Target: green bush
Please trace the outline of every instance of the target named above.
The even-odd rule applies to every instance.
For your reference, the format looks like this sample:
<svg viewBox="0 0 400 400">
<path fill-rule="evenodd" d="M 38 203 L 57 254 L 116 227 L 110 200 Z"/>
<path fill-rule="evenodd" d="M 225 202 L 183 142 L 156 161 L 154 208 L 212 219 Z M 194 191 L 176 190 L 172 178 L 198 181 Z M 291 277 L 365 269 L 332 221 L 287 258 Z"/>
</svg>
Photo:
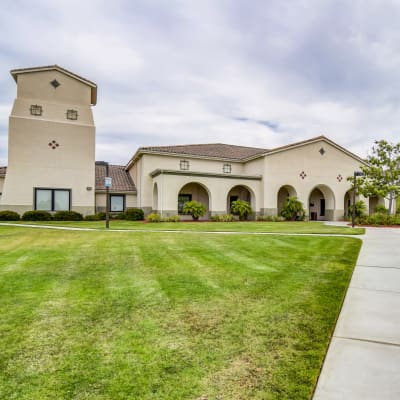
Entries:
<svg viewBox="0 0 400 400">
<path fill-rule="evenodd" d="M 162 222 L 162 218 L 161 218 L 160 214 L 155 213 L 151 213 L 147 215 L 146 220 L 148 222 L 153 223 L 157 223 Z"/>
<path fill-rule="evenodd" d="M 367 225 L 377 225 L 375 226 L 384 225 L 400 225 L 400 216 L 396 216 L 387 214 L 379 213 L 375 213 L 368 216 L 365 215 L 359 218 L 357 218 L 357 222 L 358 224 Z"/>
<path fill-rule="evenodd" d="M 382 204 L 378 204 L 375 208 L 375 213 L 379 213 L 383 214 L 388 213 L 388 209 L 383 205 Z"/>
<path fill-rule="evenodd" d="M 171 216 L 170 216 L 164 219 L 163 221 L 168 222 L 180 222 L 181 220 L 180 216 L 178 215 L 173 215 Z"/>
<path fill-rule="evenodd" d="M 144 220 L 144 213 L 142 209 L 136 208 L 129 208 L 125 211 L 124 216 L 126 218 L 124 219 L 133 221 Z"/>
<path fill-rule="evenodd" d="M 361 216 L 365 215 L 366 207 L 365 203 L 362 201 L 360 200 L 355 203 L 355 217 L 358 218 L 363 217 Z M 352 217 L 353 207 L 353 205 L 350 205 L 349 208 L 349 214 L 350 218 Z"/>
<path fill-rule="evenodd" d="M 184 204 L 183 211 L 184 214 L 188 214 L 192 216 L 193 220 L 198 220 L 200 216 L 201 218 L 206 212 L 206 208 L 202 203 L 195 201 L 189 201 Z"/>
<path fill-rule="evenodd" d="M 235 221 L 235 217 L 231 214 L 222 214 L 220 215 L 215 215 L 211 216 L 211 221 L 216 222 L 231 222 Z"/>
<path fill-rule="evenodd" d="M 240 220 L 246 220 L 249 215 L 252 214 L 253 211 L 250 204 L 246 201 L 238 199 L 238 200 L 232 202 L 231 207 L 231 211 L 234 215 L 238 215 Z"/>
<path fill-rule="evenodd" d="M 20 220 L 20 215 L 17 213 L 13 211 L 7 210 L 3 210 L 5 211 L 0 211 L 0 221 L 16 221 Z"/>
<path fill-rule="evenodd" d="M 257 221 L 272 222 L 281 222 L 285 221 L 285 218 L 281 216 L 271 215 L 266 215 L 262 216 L 258 216 L 257 218 Z"/>
<path fill-rule="evenodd" d="M 99 214 L 96 214 L 92 215 L 87 215 L 83 218 L 87 221 L 99 221 L 100 219 L 98 215 Z"/>
<path fill-rule="evenodd" d="M 27 221 L 48 221 L 52 220 L 52 216 L 51 215 L 48 211 L 36 210 L 31 210 L 33 211 L 28 211 L 23 214 L 21 218 L 22 220 Z"/>
<path fill-rule="evenodd" d="M 83 219 L 83 215 L 75 211 L 57 211 L 53 216 L 53 220 L 60 221 L 82 221 Z"/>
<path fill-rule="evenodd" d="M 293 221 L 297 220 L 301 221 L 305 219 L 305 210 L 303 206 L 303 203 L 294 196 L 289 196 L 291 197 L 288 197 L 285 203 L 282 208 L 281 215 L 283 217 L 287 220 Z"/>
<path fill-rule="evenodd" d="M 106 213 L 104 212 L 99 212 L 95 214 L 98 218 L 98 220 L 105 220 L 106 218 Z"/>
</svg>

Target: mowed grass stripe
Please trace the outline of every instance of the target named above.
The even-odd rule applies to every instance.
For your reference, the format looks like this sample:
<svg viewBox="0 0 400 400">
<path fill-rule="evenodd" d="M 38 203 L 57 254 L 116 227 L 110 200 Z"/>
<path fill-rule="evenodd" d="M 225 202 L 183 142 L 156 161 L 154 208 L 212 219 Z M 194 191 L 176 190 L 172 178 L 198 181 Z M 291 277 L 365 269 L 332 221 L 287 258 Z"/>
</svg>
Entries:
<svg viewBox="0 0 400 400">
<path fill-rule="evenodd" d="M 308 399 L 311 393 L 360 247 L 360 241 L 352 238 L 200 235 L 111 232 L 62 232 L 0 227 L 0 394 L 7 399 L 184 399 Z"/>
</svg>

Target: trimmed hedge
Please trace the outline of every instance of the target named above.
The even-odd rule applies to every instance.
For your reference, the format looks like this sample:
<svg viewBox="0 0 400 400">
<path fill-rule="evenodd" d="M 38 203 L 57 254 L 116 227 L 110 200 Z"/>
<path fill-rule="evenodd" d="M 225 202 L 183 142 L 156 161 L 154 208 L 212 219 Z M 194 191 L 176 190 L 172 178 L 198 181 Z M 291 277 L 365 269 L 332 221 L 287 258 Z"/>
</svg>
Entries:
<svg viewBox="0 0 400 400">
<path fill-rule="evenodd" d="M 3 210 L 5 211 L 0 211 L 0 221 L 16 221 L 20 220 L 20 215 L 17 213 L 13 211 L 7 210 Z"/>
<path fill-rule="evenodd" d="M 22 220 L 27 221 L 48 221 L 52 220 L 52 217 L 50 213 L 46 211 L 38 210 L 31 210 L 33 211 L 28 211 L 23 214 L 21 218 Z"/>
<path fill-rule="evenodd" d="M 126 220 L 129 220 L 136 221 L 140 220 L 144 220 L 144 213 L 142 209 L 136 208 L 129 208 L 125 211 L 124 216 Z"/>
<path fill-rule="evenodd" d="M 53 216 L 53 220 L 60 221 L 82 221 L 83 219 L 83 215 L 75 211 L 57 211 Z"/>
</svg>

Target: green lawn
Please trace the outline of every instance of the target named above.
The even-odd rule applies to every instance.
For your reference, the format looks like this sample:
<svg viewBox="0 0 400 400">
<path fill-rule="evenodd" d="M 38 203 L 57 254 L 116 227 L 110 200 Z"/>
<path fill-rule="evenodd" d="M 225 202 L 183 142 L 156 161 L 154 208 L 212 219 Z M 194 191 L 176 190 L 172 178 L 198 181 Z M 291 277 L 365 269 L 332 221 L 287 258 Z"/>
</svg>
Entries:
<svg viewBox="0 0 400 400">
<path fill-rule="evenodd" d="M 308 399 L 312 392 L 361 243 L 357 238 L 336 237 L 223 235 L 210 234 L 196 235 L 143 232 L 97 232 L 61 231 L 0 226 L 0 397 L 8 400 L 87 399 L 115 400 L 180 399 L 199 400 Z"/>
<path fill-rule="evenodd" d="M 119 220 L 110 220 L 110 229 L 156 230 L 165 230 L 204 231 L 208 232 L 223 231 L 230 232 L 234 231 L 241 232 L 267 232 L 286 233 L 347 234 L 351 235 L 358 234 L 364 234 L 365 228 L 354 228 L 338 226 L 332 226 L 326 225 L 321 222 L 312 221 L 308 222 L 234 222 L 227 223 L 215 222 L 191 222 L 169 223 L 150 223 Z M 54 225 L 60 226 L 101 229 L 105 229 L 105 221 L 82 221 L 78 222 L 68 221 L 57 221 L 27 222 L 21 221 L 20 224 Z"/>
</svg>

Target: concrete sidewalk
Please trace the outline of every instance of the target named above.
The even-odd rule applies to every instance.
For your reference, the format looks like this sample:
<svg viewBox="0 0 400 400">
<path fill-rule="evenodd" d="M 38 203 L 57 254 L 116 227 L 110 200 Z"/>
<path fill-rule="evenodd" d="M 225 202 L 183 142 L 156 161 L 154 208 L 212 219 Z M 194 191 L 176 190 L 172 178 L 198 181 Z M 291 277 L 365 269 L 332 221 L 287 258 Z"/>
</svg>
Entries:
<svg viewBox="0 0 400 400">
<path fill-rule="evenodd" d="M 313 399 L 318 400 L 400 400 L 400 229 L 380 228 L 367 228 L 366 234 L 363 238 L 363 245 L 357 263 L 328 352 Z"/>
</svg>

